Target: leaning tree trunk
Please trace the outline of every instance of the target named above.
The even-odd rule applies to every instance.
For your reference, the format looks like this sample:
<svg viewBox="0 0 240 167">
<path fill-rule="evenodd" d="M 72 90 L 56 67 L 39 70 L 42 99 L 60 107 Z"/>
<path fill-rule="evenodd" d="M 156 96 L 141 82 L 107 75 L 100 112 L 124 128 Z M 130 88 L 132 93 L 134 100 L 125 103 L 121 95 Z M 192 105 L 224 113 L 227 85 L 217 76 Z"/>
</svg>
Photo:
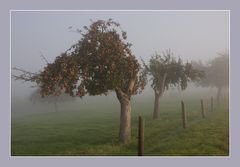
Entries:
<svg viewBox="0 0 240 167">
<path fill-rule="evenodd" d="M 154 89 L 155 97 L 154 108 L 153 119 L 158 119 L 160 114 L 159 109 L 159 101 L 160 97 L 163 93 L 165 88 L 165 83 L 167 75 L 167 73 L 164 73 L 161 83 L 160 87 L 159 88 L 161 89 Z"/>
<path fill-rule="evenodd" d="M 220 98 L 222 91 L 222 87 L 218 87 L 217 96 L 217 103 L 219 106 L 220 102 Z"/>
<path fill-rule="evenodd" d="M 118 93 L 117 92 L 117 96 L 120 103 L 121 108 L 120 119 L 120 126 L 119 135 L 119 139 L 121 143 L 126 143 L 130 141 L 131 139 L 131 105 L 130 96 L 129 98 L 126 94 L 120 93 L 122 94 Z"/>
<path fill-rule="evenodd" d="M 159 108 L 159 103 L 160 95 L 159 94 L 155 92 L 155 97 L 154 106 L 153 119 L 158 119 L 160 115 Z"/>
</svg>

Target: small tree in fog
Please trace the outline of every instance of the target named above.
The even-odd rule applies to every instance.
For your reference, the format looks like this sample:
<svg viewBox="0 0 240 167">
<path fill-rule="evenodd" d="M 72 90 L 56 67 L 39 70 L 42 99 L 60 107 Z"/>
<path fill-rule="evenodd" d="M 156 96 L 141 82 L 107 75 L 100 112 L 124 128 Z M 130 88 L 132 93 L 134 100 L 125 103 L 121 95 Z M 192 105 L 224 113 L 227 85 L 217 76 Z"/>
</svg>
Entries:
<svg viewBox="0 0 240 167">
<path fill-rule="evenodd" d="M 54 108 L 57 113 L 58 109 L 58 103 L 69 102 L 73 102 L 76 98 L 73 97 L 68 94 L 64 93 L 61 93 L 63 94 L 57 96 L 55 95 L 50 95 L 46 97 L 43 98 L 40 93 L 41 90 L 40 89 L 36 89 L 30 96 L 30 101 L 32 101 L 34 103 L 38 102 L 45 103 L 49 103 L 54 104 Z"/>
<path fill-rule="evenodd" d="M 201 62 L 192 62 L 192 65 L 196 68 L 205 72 L 205 77 L 198 81 L 199 85 L 203 86 L 204 87 L 216 87 L 217 89 L 217 93 L 216 98 L 217 96 L 217 101 L 219 104 L 219 101 L 222 91 L 223 88 L 228 88 L 229 86 L 229 55 L 226 51 L 226 53 L 220 53 L 219 56 L 213 59 L 207 63 L 205 64 Z"/>
<path fill-rule="evenodd" d="M 177 61 L 173 56 L 173 55 L 170 50 L 167 50 L 161 54 L 157 54 L 150 59 L 149 64 L 150 65 L 146 65 L 146 63 L 144 63 L 146 71 L 151 77 L 151 87 L 153 88 L 155 96 L 153 118 L 156 119 L 159 117 L 159 99 L 168 88 L 172 86 L 180 86 L 182 90 L 186 89 L 187 88 L 187 84 L 189 81 L 193 81 L 197 80 L 201 77 L 203 77 L 203 72 L 198 70 L 194 69 L 190 63 L 186 63 L 184 64 L 180 58 Z"/>
<path fill-rule="evenodd" d="M 83 37 L 67 51 L 57 57 L 53 63 L 48 63 L 47 65 L 43 70 L 36 74 L 24 71 L 21 75 L 15 76 L 16 79 L 22 79 L 22 80 L 35 82 L 40 87 L 42 96 L 57 95 L 63 90 L 72 96 L 77 96 L 82 97 L 86 95 L 106 95 L 111 91 L 115 91 L 121 107 L 120 116 L 120 126 L 119 137 L 120 141 L 125 143 L 131 139 L 131 97 L 142 90 L 146 84 L 145 80 L 146 80 L 144 73 L 141 72 L 141 68 L 135 56 L 131 51 L 131 44 L 126 41 L 127 37 L 125 32 L 121 29 L 119 24 L 110 19 L 107 21 L 99 20 L 92 23 L 89 27 L 85 26 L 83 31 L 79 30 L 78 31 Z"/>
</svg>

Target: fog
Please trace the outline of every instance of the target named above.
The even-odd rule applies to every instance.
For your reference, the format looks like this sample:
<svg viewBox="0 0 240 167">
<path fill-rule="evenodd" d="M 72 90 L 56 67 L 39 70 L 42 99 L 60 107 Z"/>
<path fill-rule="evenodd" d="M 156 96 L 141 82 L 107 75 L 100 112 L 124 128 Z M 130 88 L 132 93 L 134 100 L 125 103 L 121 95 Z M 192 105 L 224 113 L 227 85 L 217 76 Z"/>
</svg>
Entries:
<svg viewBox="0 0 240 167">
<path fill-rule="evenodd" d="M 49 62 L 53 62 L 56 56 L 68 49 L 71 45 L 77 42 L 81 38 L 80 34 L 71 31 L 67 28 L 71 26 L 75 29 L 81 28 L 86 25 L 91 24 L 90 19 L 95 20 L 101 19 L 105 20 L 110 18 L 120 23 L 122 28 L 127 32 L 128 40 L 133 44 L 132 50 L 138 59 L 142 58 L 147 62 L 155 52 L 160 53 L 166 49 L 170 48 L 176 57 L 180 57 L 185 61 L 197 60 L 207 61 L 217 56 L 217 52 L 225 51 L 229 49 L 229 13 L 226 11 L 77 11 L 65 12 L 57 11 L 51 12 L 47 11 L 43 12 L 23 11 L 13 11 L 11 14 L 11 67 L 19 67 L 29 71 L 36 72 L 40 70 L 44 67 L 45 63 L 39 55 L 43 54 Z M 43 104 L 41 103 L 34 105 L 29 101 L 29 96 L 35 89 L 30 87 L 35 84 L 12 80 L 11 83 L 12 107 L 12 111 L 20 110 L 23 111 L 29 110 L 40 111 Z M 114 91 L 107 96 L 89 97 L 85 97 L 74 102 L 60 104 L 63 110 L 70 106 L 76 109 L 80 107 L 96 107 L 95 103 L 111 103 L 118 105 Z M 215 88 L 197 88 L 192 84 L 184 91 L 179 91 L 178 88 L 172 88 L 164 93 L 164 98 L 172 97 L 182 97 L 201 92 L 216 92 Z M 142 94 L 133 96 L 133 100 L 143 101 L 146 99 L 153 100 L 153 91 L 148 84 Z M 51 108 L 51 104 L 44 104 L 46 107 Z"/>
</svg>

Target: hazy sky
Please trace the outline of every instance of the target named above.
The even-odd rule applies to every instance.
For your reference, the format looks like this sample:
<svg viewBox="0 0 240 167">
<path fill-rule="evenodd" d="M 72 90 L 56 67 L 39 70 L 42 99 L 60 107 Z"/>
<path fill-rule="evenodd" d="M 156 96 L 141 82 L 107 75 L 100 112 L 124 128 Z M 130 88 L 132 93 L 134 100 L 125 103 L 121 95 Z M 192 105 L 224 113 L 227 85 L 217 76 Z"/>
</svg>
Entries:
<svg viewBox="0 0 240 167">
<path fill-rule="evenodd" d="M 40 56 L 41 52 L 51 62 L 62 52 L 63 52 L 80 39 L 80 34 L 69 31 L 68 27 L 71 26 L 75 29 L 91 24 L 90 19 L 95 20 L 101 19 L 106 20 L 110 18 L 120 23 L 122 28 L 127 32 L 128 40 L 133 44 L 132 51 L 138 58 L 142 57 L 144 60 L 148 60 L 155 52 L 160 52 L 166 49 L 170 48 L 177 58 L 179 56 L 185 60 L 206 60 L 216 56 L 216 53 L 229 49 L 229 13 L 226 11 L 70 11 L 13 11 L 11 14 L 11 63 L 12 67 L 21 67 L 27 70 L 34 71 L 42 69 L 45 63 Z M 24 86 L 21 82 L 12 81 L 12 94 L 25 92 L 29 84 Z"/>
</svg>

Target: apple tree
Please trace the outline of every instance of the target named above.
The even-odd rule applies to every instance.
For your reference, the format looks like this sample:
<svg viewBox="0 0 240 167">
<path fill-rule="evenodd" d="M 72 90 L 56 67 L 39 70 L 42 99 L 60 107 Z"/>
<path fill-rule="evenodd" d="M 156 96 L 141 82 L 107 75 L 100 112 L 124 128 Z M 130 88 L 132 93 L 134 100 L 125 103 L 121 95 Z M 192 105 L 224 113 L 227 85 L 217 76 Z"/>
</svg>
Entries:
<svg viewBox="0 0 240 167">
<path fill-rule="evenodd" d="M 155 56 L 152 56 L 150 60 L 148 65 L 143 61 L 145 68 L 147 74 L 150 75 L 151 79 L 151 87 L 153 88 L 155 97 L 153 119 L 155 119 L 159 118 L 160 111 L 159 110 L 159 100 L 160 98 L 169 87 L 178 86 L 180 86 L 182 90 L 186 89 L 189 81 L 195 81 L 201 78 L 204 74 L 202 71 L 194 69 L 192 65 L 188 62 L 184 64 L 181 58 L 176 59 L 173 55 L 170 50 L 167 50 L 161 54 L 155 54 Z"/>
<path fill-rule="evenodd" d="M 131 51 L 131 44 L 127 42 L 127 35 L 125 31 L 123 31 L 119 23 L 118 23 L 110 19 L 106 21 L 100 20 L 92 22 L 90 26 L 84 26 L 82 30 L 77 30 L 81 35 L 80 40 L 66 51 L 57 57 L 53 63 L 48 63 L 44 68 L 44 69 L 37 73 L 28 72 L 23 70 L 21 74 L 17 76 L 15 74 L 15 79 L 19 79 L 36 83 L 40 89 L 40 92 L 43 97 L 51 95 L 60 95 L 62 91 L 72 96 L 82 97 L 86 95 L 94 96 L 103 94 L 105 95 L 114 90 L 120 103 L 120 120 L 119 141 L 125 143 L 131 139 L 131 97 L 136 94 L 141 92 L 143 90 L 146 83 L 146 76 L 134 54 Z"/>
</svg>

